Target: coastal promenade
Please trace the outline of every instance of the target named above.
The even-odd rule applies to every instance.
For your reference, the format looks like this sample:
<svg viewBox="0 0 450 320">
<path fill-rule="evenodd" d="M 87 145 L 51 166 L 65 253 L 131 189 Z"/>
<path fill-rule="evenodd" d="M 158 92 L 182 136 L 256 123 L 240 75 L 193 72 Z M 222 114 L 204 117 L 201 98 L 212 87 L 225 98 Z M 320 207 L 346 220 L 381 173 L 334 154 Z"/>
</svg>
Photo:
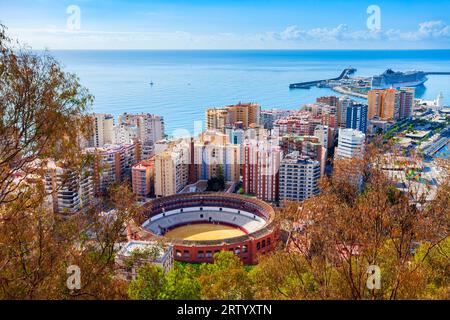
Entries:
<svg viewBox="0 0 450 320">
<path fill-rule="evenodd" d="M 341 86 L 334 86 L 336 87 L 332 87 L 331 89 L 339 93 L 351 96 L 359 97 L 360 98 L 367 99 L 367 95 L 366 94 L 358 93 Z"/>
</svg>

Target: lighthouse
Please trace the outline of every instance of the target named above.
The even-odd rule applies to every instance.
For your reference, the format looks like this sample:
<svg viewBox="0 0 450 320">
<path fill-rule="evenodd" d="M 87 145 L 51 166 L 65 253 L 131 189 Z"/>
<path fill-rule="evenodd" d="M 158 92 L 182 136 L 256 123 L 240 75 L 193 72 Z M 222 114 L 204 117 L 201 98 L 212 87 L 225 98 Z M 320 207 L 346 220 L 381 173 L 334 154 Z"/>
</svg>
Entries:
<svg viewBox="0 0 450 320">
<path fill-rule="evenodd" d="M 438 95 L 438 96 L 435 102 L 436 110 L 439 111 L 443 109 L 444 105 L 444 98 L 442 92 Z"/>
</svg>

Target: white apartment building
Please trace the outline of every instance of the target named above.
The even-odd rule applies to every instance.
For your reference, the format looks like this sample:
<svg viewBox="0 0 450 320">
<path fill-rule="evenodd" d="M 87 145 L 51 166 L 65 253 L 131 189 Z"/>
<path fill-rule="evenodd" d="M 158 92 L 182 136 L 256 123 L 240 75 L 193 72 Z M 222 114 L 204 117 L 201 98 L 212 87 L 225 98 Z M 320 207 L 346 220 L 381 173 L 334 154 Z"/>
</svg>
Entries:
<svg viewBox="0 0 450 320">
<path fill-rule="evenodd" d="M 134 127 L 136 128 L 136 134 L 141 143 L 141 155 L 142 159 L 148 159 L 154 155 L 155 150 L 155 146 L 156 141 L 163 139 L 165 135 L 164 122 L 163 117 L 155 115 L 142 113 L 137 115 L 125 113 L 119 116 L 119 124 Z"/>
<path fill-rule="evenodd" d="M 313 160 L 308 157 L 301 156 L 297 151 L 284 156 L 286 157 L 281 161 L 279 179 L 279 186 L 280 200 L 302 201 L 319 193 L 318 182 L 321 176 L 321 166 L 319 161 Z"/>
<path fill-rule="evenodd" d="M 325 148 L 326 152 L 325 158 L 327 158 L 327 151 L 329 147 L 329 127 L 324 125 L 317 125 L 314 130 L 314 136 L 318 138 L 323 147 Z"/>
<path fill-rule="evenodd" d="M 122 124 L 118 124 L 118 125 L 114 127 L 115 144 L 127 144 L 132 142 L 136 139 L 138 139 L 138 129 L 136 126 L 132 125 Z"/>
<path fill-rule="evenodd" d="M 363 157 L 365 145 L 365 134 L 358 130 L 354 129 L 340 129 L 339 132 L 338 145 L 335 151 L 335 158 L 342 158 Z"/>
<path fill-rule="evenodd" d="M 94 193 L 94 189 L 92 176 L 92 172 L 88 170 L 81 173 L 66 169 L 57 165 L 52 162 L 47 167 L 44 178 L 45 180 L 45 189 L 49 196 L 47 200 L 54 213 L 74 213 L 92 204 Z"/>
<path fill-rule="evenodd" d="M 113 144 L 115 139 L 114 134 L 114 116 L 107 114 L 93 114 L 93 135 L 92 139 L 89 143 L 90 147 L 102 147 L 106 144 Z"/>
</svg>

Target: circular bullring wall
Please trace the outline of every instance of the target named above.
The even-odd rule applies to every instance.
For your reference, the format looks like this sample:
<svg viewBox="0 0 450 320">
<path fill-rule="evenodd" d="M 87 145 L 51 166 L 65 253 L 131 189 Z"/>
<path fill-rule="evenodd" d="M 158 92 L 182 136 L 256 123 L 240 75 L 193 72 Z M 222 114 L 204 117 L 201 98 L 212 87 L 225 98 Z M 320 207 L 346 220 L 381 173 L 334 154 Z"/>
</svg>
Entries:
<svg viewBox="0 0 450 320">
<path fill-rule="evenodd" d="M 174 258 L 179 261 L 195 263 L 212 262 L 214 254 L 222 250 L 234 252 L 246 264 L 256 264 L 257 254 L 263 254 L 273 249 L 277 240 L 277 232 L 274 222 L 274 209 L 268 204 L 259 200 L 234 194 L 222 193 L 186 193 L 156 199 L 144 205 L 143 216 L 139 222 L 140 230 L 134 238 L 141 239 L 155 237 L 162 238 L 166 241 L 172 243 L 174 248 Z"/>
</svg>

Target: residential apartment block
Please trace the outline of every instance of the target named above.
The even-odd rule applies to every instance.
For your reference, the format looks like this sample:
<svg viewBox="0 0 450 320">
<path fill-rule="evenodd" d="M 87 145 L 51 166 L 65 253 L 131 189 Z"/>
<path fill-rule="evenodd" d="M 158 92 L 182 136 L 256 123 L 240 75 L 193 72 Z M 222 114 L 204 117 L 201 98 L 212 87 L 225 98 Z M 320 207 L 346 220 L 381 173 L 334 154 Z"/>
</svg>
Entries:
<svg viewBox="0 0 450 320">
<path fill-rule="evenodd" d="M 302 201 L 319 193 L 318 182 L 321 176 L 320 162 L 307 157 L 303 156 L 298 151 L 289 154 L 281 161 L 279 179 L 279 184 L 280 200 Z"/>
<path fill-rule="evenodd" d="M 280 147 L 267 141 L 245 141 L 244 146 L 243 183 L 244 192 L 248 194 L 254 194 L 260 199 L 266 201 L 277 201 L 279 193 L 278 191 L 279 169 L 282 153 Z"/>
<path fill-rule="evenodd" d="M 87 169 L 80 173 L 75 171 L 64 168 L 62 165 L 56 165 L 53 161 L 47 165 L 44 177 L 45 181 L 45 189 L 49 196 L 47 200 L 54 213 L 68 214 L 77 212 L 83 208 L 85 208 L 92 204 L 94 196 L 94 189 L 92 176 L 92 172 L 88 169 Z"/>
</svg>

